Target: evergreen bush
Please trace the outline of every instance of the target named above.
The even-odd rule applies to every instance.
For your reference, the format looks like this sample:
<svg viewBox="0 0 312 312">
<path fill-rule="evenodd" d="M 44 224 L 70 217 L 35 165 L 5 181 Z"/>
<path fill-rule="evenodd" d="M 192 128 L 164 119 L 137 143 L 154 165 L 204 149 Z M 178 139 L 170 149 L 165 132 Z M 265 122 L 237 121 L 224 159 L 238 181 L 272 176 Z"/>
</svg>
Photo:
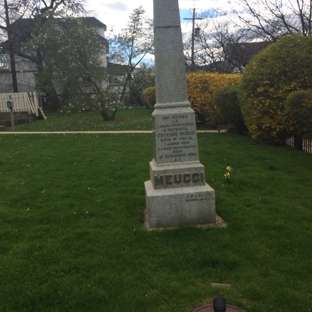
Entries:
<svg viewBox="0 0 312 312">
<path fill-rule="evenodd" d="M 238 86 L 228 86 L 221 89 L 217 90 L 213 93 L 213 101 L 219 111 L 220 112 L 225 123 L 230 124 L 235 124 L 237 131 L 241 134 L 247 132 L 247 128 L 245 125 L 239 102 L 238 94 L 239 94 Z"/>
<path fill-rule="evenodd" d="M 241 78 L 241 75 L 235 74 L 222 74 L 202 72 L 197 72 L 195 73 L 191 73 L 187 75 L 188 89 L 189 100 L 191 104 L 192 108 L 196 114 L 197 122 L 206 124 L 206 125 L 211 127 L 215 127 L 219 124 L 223 123 L 222 116 L 213 101 L 213 93 L 217 90 L 227 86 L 236 85 L 238 84 Z"/>
<path fill-rule="evenodd" d="M 142 95 L 142 102 L 149 108 L 153 110 L 154 110 L 154 106 L 156 103 L 156 92 L 155 87 L 150 87 L 145 89 L 144 88 Z"/>
<path fill-rule="evenodd" d="M 285 144 L 285 140 L 294 132 L 295 126 L 295 122 L 291 120 L 285 111 L 285 102 L 288 95 L 294 91 L 312 89 L 312 37 L 297 36 L 287 36 L 272 44 L 255 56 L 247 66 L 242 78 L 240 86 L 240 102 L 245 122 L 252 137 L 264 140 L 271 144 L 280 145 Z"/>
<path fill-rule="evenodd" d="M 308 90 L 306 91 L 296 91 L 289 94 L 286 100 L 285 105 L 285 111 L 295 123 L 295 130 L 293 134 L 301 136 L 305 134 L 312 133 L 312 90 Z"/>
</svg>

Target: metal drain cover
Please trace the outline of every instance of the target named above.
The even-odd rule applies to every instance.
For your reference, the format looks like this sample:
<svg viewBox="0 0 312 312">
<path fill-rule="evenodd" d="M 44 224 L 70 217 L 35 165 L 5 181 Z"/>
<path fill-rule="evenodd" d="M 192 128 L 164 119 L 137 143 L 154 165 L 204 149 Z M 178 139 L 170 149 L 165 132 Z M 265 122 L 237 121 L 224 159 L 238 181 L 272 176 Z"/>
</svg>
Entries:
<svg viewBox="0 0 312 312">
<path fill-rule="evenodd" d="M 201 306 L 197 307 L 190 312 L 214 312 L 213 305 L 214 304 L 208 304 Z M 226 304 L 226 312 L 246 312 L 246 311 L 234 306 Z"/>
</svg>

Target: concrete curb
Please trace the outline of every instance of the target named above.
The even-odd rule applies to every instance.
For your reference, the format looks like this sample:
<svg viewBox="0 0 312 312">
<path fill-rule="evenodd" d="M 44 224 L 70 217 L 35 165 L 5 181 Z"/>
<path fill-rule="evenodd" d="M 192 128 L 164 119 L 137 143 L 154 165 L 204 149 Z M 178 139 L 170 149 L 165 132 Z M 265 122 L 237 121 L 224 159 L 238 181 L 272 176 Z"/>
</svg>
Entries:
<svg viewBox="0 0 312 312">
<path fill-rule="evenodd" d="M 81 134 L 151 134 L 154 132 L 151 130 L 129 130 L 125 131 L 56 131 L 36 132 L 22 132 L 14 131 L 16 132 L 10 131 L 6 131 L 0 132 L 0 135 L 19 135 L 32 134 L 30 135 L 37 134 L 45 135 L 52 134 Z M 218 130 L 198 130 L 197 133 L 218 133 Z"/>
</svg>

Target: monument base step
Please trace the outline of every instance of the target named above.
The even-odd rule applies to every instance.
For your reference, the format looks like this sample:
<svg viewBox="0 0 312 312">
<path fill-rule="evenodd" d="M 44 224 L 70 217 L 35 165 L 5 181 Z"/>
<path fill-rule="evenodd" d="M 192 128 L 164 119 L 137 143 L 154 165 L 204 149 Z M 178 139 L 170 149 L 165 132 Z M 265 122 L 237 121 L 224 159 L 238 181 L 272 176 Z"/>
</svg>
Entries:
<svg viewBox="0 0 312 312">
<path fill-rule="evenodd" d="M 215 192 L 207 183 L 202 186 L 185 187 L 165 189 L 154 189 L 152 182 L 150 180 L 145 182 L 146 203 L 148 223 L 150 228 L 163 228 L 176 227 L 186 225 L 196 225 L 212 223 L 216 223 L 215 198 Z"/>
<path fill-rule="evenodd" d="M 224 221 L 221 217 L 216 214 L 216 222 L 214 223 L 200 224 L 194 225 L 190 225 L 192 226 L 196 226 L 194 227 L 199 228 L 203 229 L 215 227 L 220 228 L 226 228 L 228 225 L 228 223 Z M 147 213 L 147 209 L 144 209 L 144 213 L 143 218 L 144 216 L 143 226 L 146 230 L 151 231 L 158 231 L 172 229 L 176 229 L 177 227 L 156 228 L 151 228 L 149 222 Z"/>
</svg>

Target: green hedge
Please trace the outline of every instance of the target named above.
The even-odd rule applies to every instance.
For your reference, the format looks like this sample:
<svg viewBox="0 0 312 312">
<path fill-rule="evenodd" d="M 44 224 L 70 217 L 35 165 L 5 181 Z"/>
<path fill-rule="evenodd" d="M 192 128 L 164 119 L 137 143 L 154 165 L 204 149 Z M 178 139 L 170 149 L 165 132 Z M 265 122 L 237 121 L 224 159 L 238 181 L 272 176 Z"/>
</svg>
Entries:
<svg viewBox="0 0 312 312">
<path fill-rule="evenodd" d="M 156 92 L 155 87 L 151 87 L 144 89 L 144 90 L 142 94 L 142 102 L 148 107 L 153 110 L 156 103 Z"/>
<path fill-rule="evenodd" d="M 247 66 L 242 78 L 240 85 L 240 99 L 242 111 L 246 124 L 252 137 L 264 140 L 272 144 L 279 145 L 284 144 L 286 139 L 292 134 L 295 129 L 295 121 L 290 119 L 288 114 L 285 111 L 285 102 L 289 94 L 294 91 L 312 89 L 312 37 L 297 36 L 287 36 L 272 44 L 255 56 Z"/>
<path fill-rule="evenodd" d="M 247 132 L 247 128 L 245 125 L 238 98 L 239 90 L 238 86 L 227 86 L 227 87 L 217 90 L 213 94 L 213 101 L 216 106 L 221 114 L 224 121 L 228 124 L 235 124 L 237 131 L 242 134 Z"/>
<path fill-rule="evenodd" d="M 312 133 L 312 90 L 308 90 L 306 91 L 296 91 L 289 94 L 286 100 L 285 107 L 286 112 L 295 123 L 295 129 L 294 134 L 299 136 L 305 134 Z"/>
</svg>

